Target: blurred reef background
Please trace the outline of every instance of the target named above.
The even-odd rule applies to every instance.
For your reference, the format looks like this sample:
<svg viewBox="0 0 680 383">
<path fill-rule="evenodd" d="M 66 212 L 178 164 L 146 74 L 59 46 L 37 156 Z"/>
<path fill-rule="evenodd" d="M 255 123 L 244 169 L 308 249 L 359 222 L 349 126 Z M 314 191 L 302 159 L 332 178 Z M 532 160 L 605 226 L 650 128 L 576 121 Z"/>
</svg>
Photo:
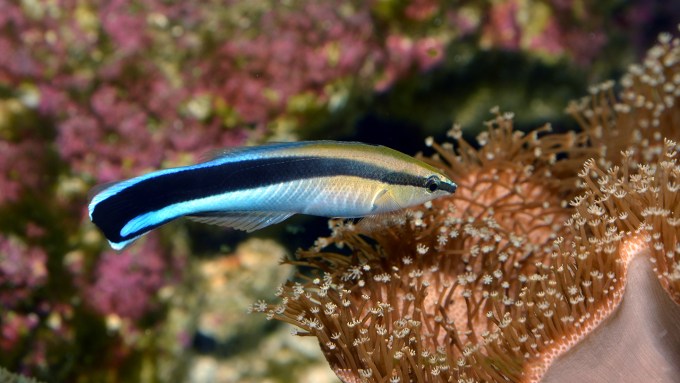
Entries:
<svg viewBox="0 0 680 383">
<path fill-rule="evenodd" d="M 492 1 L 382 0 L 360 1 L 269 0 L 188 2 L 155 0 L 0 0 L 0 367 L 48 382 L 336 382 L 314 339 L 290 336 L 291 328 L 246 311 L 253 302 L 272 299 L 278 286 L 294 274 L 293 266 L 278 263 L 330 231 L 324 219 L 299 218 L 252 235 L 185 222 L 166 225 L 119 254 L 111 250 L 86 215 L 87 194 L 90 187 L 157 169 L 198 162 L 214 149 L 272 141 L 339 139 L 378 143 L 412 154 L 424 149 L 425 137 L 442 138 L 453 122 L 461 123 L 465 135 L 475 135 L 494 105 L 515 112 L 514 125 L 525 130 L 550 121 L 556 131 L 577 129 L 577 123 L 564 112 L 568 103 L 586 93 L 589 85 L 622 75 L 629 65 L 639 60 L 663 30 L 677 32 L 680 3 L 672 1 L 498 0 Z"/>
</svg>

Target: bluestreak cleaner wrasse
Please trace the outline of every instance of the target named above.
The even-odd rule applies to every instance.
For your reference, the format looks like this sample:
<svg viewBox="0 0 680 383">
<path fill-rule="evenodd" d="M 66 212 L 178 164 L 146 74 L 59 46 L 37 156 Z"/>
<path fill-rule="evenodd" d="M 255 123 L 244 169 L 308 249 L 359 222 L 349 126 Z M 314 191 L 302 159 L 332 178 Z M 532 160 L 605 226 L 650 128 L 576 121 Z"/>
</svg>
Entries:
<svg viewBox="0 0 680 383">
<path fill-rule="evenodd" d="M 100 228 L 114 249 L 119 250 L 154 228 L 183 216 L 202 222 L 230 227 L 250 232 L 280 222 L 297 213 L 330 217 L 353 218 L 392 212 L 453 193 L 457 186 L 441 171 L 421 161 L 389 148 L 354 142 L 312 141 L 308 142 L 280 143 L 227 150 L 209 161 L 194 165 L 157 171 L 94 190 L 89 206 L 89 218 Z"/>
</svg>

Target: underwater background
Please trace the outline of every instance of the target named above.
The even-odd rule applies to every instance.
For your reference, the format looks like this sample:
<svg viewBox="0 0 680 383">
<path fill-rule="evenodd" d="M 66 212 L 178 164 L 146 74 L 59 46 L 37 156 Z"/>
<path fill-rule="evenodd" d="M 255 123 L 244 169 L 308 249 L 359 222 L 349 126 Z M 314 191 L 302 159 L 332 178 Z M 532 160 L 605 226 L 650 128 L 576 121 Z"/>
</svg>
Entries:
<svg viewBox="0 0 680 383">
<path fill-rule="evenodd" d="M 460 124 L 462 137 L 475 137 L 495 115 L 488 112 L 498 105 L 502 112 L 513 112 L 513 129 L 528 131 L 549 122 L 556 133 L 579 132 L 585 127 L 566 110 L 571 101 L 593 93 L 589 86 L 624 76 L 630 65 L 641 62 L 662 31 L 678 35 L 679 1 L 496 0 L 492 1 L 382 0 L 360 1 L 269 0 L 180 2 L 159 0 L 0 0 L 0 366 L 10 372 L 48 382 L 339 382 L 314 336 L 292 336 L 294 320 L 273 321 L 258 312 L 259 301 L 274 301 L 286 280 L 302 280 L 310 265 L 279 264 L 331 234 L 327 218 L 298 217 L 253 234 L 181 221 L 162 227 L 120 253 L 113 252 L 86 214 L 89 188 L 162 168 L 198 163 L 213 150 L 267 142 L 324 139 L 360 141 L 384 145 L 411 154 L 433 155 L 432 142 L 444 142 L 453 123 Z"/>
</svg>

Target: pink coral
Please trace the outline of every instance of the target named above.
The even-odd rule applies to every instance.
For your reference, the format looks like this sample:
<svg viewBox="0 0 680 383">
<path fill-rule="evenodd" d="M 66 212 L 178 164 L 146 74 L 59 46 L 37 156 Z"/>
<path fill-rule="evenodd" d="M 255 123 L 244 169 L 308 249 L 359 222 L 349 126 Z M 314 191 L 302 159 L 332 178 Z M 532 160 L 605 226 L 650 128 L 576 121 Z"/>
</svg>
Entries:
<svg viewBox="0 0 680 383">
<path fill-rule="evenodd" d="M 560 37 L 562 33 L 559 26 L 553 18 L 550 18 L 545 29 L 539 34 L 530 39 L 529 47 L 537 51 L 546 53 L 554 56 L 559 55 L 564 53 L 565 47 Z M 602 44 L 598 44 L 599 47 Z"/>
<path fill-rule="evenodd" d="M 420 71 L 425 71 L 433 68 L 442 61 L 444 54 L 444 41 L 440 38 L 432 37 L 428 37 L 420 39 L 415 39 L 402 35 L 394 34 L 387 37 L 385 44 L 384 62 L 385 68 L 383 76 L 375 85 L 375 89 L 381 92 L 387 90 L 395 81 L 408 75 Z"/>
<path fill-rule="evenodd" d="M 148 46 L 148 38 L 146 35 L 146 24 L 144 19 L 139 17 L 129 6 L 128 1 L 116 0 L 107 2 L 103 5 L 100 13 L 104 30 L 123 55 L 133 54 L 138 52 Z"/>
<path fill-rule="evenodd" d="M 101 257 L 96 267 L 94 274 L 95 279 L 93 283 L 86 287 L 85 299 L 92 308 L 103 315 L 113 314 L 134 320 L 139 319 L 155 307 L 154 298 L 159 289 L 170 282 L 171 268 L 165 259 L 156 236 L 148 237 L 142 246 L 136 246 L 131 249 L 118 254 L 112 251 L 105 252 Z"/>
<path fill-rule="evenodd" d="M 412 20 L 419 21 L 424 21 L 434 16 L 440 8 L 440 6 L 437 0 L 412 0 L 406 7 L 404 13 L 406 17 Z"/>
<path fill-rule="evenodd" d="M 0 321 L 0 350 L 10 350 L 15 347 L 28 332 L 36 327 L 39 321 L 37 315 L 33 314 L 24 315 L 13 312 L 9 312 L 3 313 L 2 319 Z"/>
<path fill-rule="evenodd" d="M 383 92 L 396 81 L 441 64 L 447 44 L 462 36 L 480 34 L 483 46 L 516 50 L 525 49 L 551 55 L 569 54 L 584 62 L 593 58 L 606 39 L 596 28 L 602 24 L 589 8 L 575 13 L 571 2 L 546 3 L 545 26 L 529 26 L 520 14 L 532 11 L 516 0 L 496 2 L 489 7 L 471 4 L 459 8 L 442 1 L 419 0 L 402 4 L 345 1 L 334 3 L 297 0 L 281 6 L 264 1 L 245 4 L 240 1 L 170 4 L 155 0 L 113 1 L 100 4 L 85 4 L 68 0 L 30 4 L 3 4 L 0 20 L 0 52 L 0 81 L 12 87 L 32 83 L 40 93 L 39 111 L 55 121 L 59 152 L 73 174 L 108 181 L 162 166 L 162 161 L 221 147 L 241 144 L 248 138 L 259 137 L 279 118 L 301 125 L 307 113 L 329 106 L 336 85 L 352 89 L 357 84 Z M 582 22 L 589 24 L 584 30 L 572 26 Z"/>
<path fill-rule="evenodd" d="M 217 57 L 203 62 L 202 72 L 212 74 L 202 79 L 204 87 L 212 93 L 221 95 L 224 101 L 234 109 L 243 120 L 253 123 L 265 121 L 285 111 L 290 97 L 308 92 L 321 99 L 325 97 L 324 86 L 344 76 L 356 74 L 371 56 L 375 43 L 372 39 L 373 29 L 368 8 L 359 9 L 347 14 L 337 12 L 337 5 L 331 3 L 301 2 L 298 9 L 274 9 L 264 13 L 253 29 L 259 31 L 256 37 L 245 34 L 224 41 L 217 51 Z"/>
<path fill-rule="evenodd" d="M 174 24 L 194 23 L 200 10 L 197 6 L 168 6 L 153 0 L 143 0 L 132 2 L 115 1 L 100 5 L 86 5 L 66 0 L 59 0 L 56 4 L 38 3 L 30 6 L 6 5 L 0 23 L 0 36 L 0 45 L 6 53 L 0 60 L 0 80 L 16 85 L 28 82 L 35 85 L 40 93 L 39 111 L 57 122 L 57 148 L 75 174 L 87 174 L 105 182 L 161 165 L 161 158 L 172 158 L 177 152 L 203 150 L 211 146 L 240 144 L 246 136 L 237 131 L 228 131 L 211 121 L 203 124 L 196 117 L 184 112 L 184 105 L 200 92 L 191 73 L 175 76 L 166 69 L 184 64 L 193 51 L 169 56 L 164 51 L 170 31 L 159 31 L 150 21 L 153 16 Z M 195 130 L 201 131 L 202 140 L 190 140 L 190 146 L 174 137 Z M 179 35 L 171 45 L 187 48 L 192 44 Z M 61 12 L 52 12 L 50 7 L 59 7 Z"/>
<path fill-rule="evenodd" d="M 12 307 L 24 301 L 30 297 L 34 290 L 44 285 L 47 280 L 47 256 L 43 249 L 35 247 L 28 246 L 15 237 L 7 237 L 0 234 L 0 303 L 4 308 Z"/>
<path fill-rule="evenodd" d="M 330 102 L 329 85 L 346 79 L 385 88 L 401 77 L 430 68 L 442 60 L 445 38 L 426 36 L 415 38 L 406 52 L 395 51 L 390 41 L 404 37 L 398 28 L 388 31 L 386 40 L 380 37 L 370 2 L 361 5 L 345 2 L 338 4 L 298 1 L 288 6 L 267 7 L 260 3 L 247 5 L 229 1 L 233 13 L 216 12 L 214 3 L 169 5 L 154 0 L 114 1 L 99 5 L 86 5 L 67 0 L 59 0 L 53 4 L 39 2 L 30 7 L 5 4 L 0 25 L 0 44 L 5 55 L 0 59 L 0 81 L 13 86 L 25 83 L 33 84 L 40 93 L 38 111 L 56 121 L 57 149 L 74 174 L 109 181 L 161 166 L 162 159 L 172 160 L 187 153 L 195 154 L 217 147 L 240 145 L 250 136 L 259 136 L 270 121 L 288 115 L 301 120 L 304 110 L 322 107 Z M 437 2 L 413 3 L 408 10 L 415 22 L 437 12 Z M 244 125 L 255 126 L 255 130 L 237 127 Z M 51 12 L 52 7 L 59 7 L 60 12 Z"/>
<path fill-rule="evenodd" d="M 496 46 L 501 48 L 515 50 L 520 47 L 521 29 L 517 17 L 519 6 L 516 1 L 507 1 L 503 2 L 497 2 L 492 5 L 489 14 L 489 20 L 483 28 L 483 43 L 492 46 Z"/>
<path fill-rule="evenodd" d="M 414 49 L 415 51 L 415 60 L 417 63 L 417 67 L 419 70 L 424 71 L 431 69 L 440 63 L 443 59 L 445 46 L 443 41 L 440 39 L 430 37 L 416 40 Z"/>
<path fill-rule="evenodd" d="M 23 140 L 19 142 L 13 142 L 0 140 L 0 180 L 0 205 L 18 201 L 26 190 L 38 188 L 41 184 L 41 161 L 44 157 L 45 148 L 39 141 L 31 139 Z"/>
</svg>

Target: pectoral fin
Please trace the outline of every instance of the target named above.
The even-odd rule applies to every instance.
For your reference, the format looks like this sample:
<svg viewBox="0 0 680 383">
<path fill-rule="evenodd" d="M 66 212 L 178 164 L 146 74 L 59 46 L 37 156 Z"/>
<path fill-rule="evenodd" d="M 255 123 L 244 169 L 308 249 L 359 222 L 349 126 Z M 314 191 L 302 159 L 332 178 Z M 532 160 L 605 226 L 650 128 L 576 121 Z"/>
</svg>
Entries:
<svg viewBox="0 0 680 383">
<path fill-rule="evenodd" d="M 372 209 L 375 213 L 364 217 L 357 225 L 360 230 L 369 232 L 377 230 L 386 226 L 392 225 L 403 220 L 405 212 L 403 209 L 393 197 L 388 189 L 383 189 L 378 193 L 374 199 Z"/>
<path fill-rule="evenodd" d="M 388 189 L 383 189 L 377 193 L 373 201 L 372 208 L 372 212 L 379 213 L 387 213 L 403 209 L 394 198 Z"/>
<path fill-rule="evenodd" d="M 257 211 L 235 212 L 222 212 L 216 211 L 188 216 L 188 218 L 198 222 L 222 226 L 250 232 L 281 222 L 290 217 L 294 213 L 282 212 L 269 212 Z"/>
</svg>

